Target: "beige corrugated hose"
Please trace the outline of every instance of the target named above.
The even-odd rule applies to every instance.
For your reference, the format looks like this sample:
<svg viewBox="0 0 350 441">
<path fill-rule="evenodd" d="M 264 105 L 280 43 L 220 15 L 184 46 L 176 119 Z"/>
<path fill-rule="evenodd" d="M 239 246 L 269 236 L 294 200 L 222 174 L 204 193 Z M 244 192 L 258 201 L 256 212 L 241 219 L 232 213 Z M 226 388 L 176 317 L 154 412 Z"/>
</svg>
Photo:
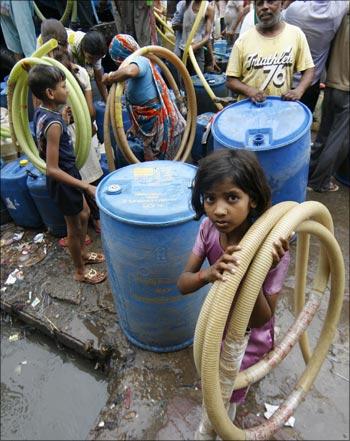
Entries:
<svg viewBox="0 0 350 441">
<path fill-rule="evenodd" d="M 267 439 L 288 420 L 311 387 L 321 367 L 334 336 L 342 307 L 344 291 L 344 264 L 341 250 L 334 236 L 332 218 L 326 207 L 320 203 L 311 201 L 300 204 L 293 202 L 283 202 L 274 206 L 256 221 L 241 241 L 242 250 L 236 253 L 241 263 L 235 274 L 226 273 L 227 282 L 215 282 L 204 304 L 197 323 L 194 344 L 194 356 L 197 369 L 201 375 L 204 406 L 203 417 L 200 428 L 196 435 L 196 439 L 215 439 L 212 434 L 216 432 L 223 440 Z M 240 293 L 233 311 L 228 328 L 227 339 L 238 352 L 246 343 L 244 338 L 255 301 L 272 263 L 272 254 L 273 242 L 280 237 L 287 237 L 294 231 L 298 234 L 296 258 L 295 300 L 297 318 L 284 337 L 271 352 L 255 365 L 237 374 L 237 363 L 234 369 L 226 370 L 227 365 L 220 360 L 220 349 L 224 329 L 235 293 L 241 282 Z M 228 399 L 233 391 L 249 385 L 261 379 L 284 359 L 291 349 L 299 341 L 306 364 L 306 368 L 293 391 L 287 399 L 267 422 L 259 426 L 243 430 L 235 426 L 229 418 L 226 411 Z M 314 351 L 310 350 L 305 330 L 319 308 L 330 274 L 331 276 L 331 290 L 327 312 L 322 331 Z M 310 235 L 317 237 L 321 244 L 317 271 L 313 284 L 313 290 L 304 306 L 309 240 Z M 230 350 L 224 345 L 222 354 Z"/>
<path fill-rule="evenodd" d="M 141 55 L 147 57 L 154 62 L 160 67 L 175 95 L 176 101 L 179 103 L 184 100 L 170 71 L 160 57 L 164 58 L 174 65 L 183 80 L 186 94 L 187 104 L 187 117 L 185 130 L 182 137 L 181 144 L 174 158 L 172 159 L 185 162 L 188 158 L 192 148 L 196 130 L 197 106 L 195 93 L 191 78 L 187 70 L 184 65 L 178 57 L 168 49 L 158 46 L 146 46 L 136 51 L 122 62 L 122 66 L 126 65 L 131 61 L 132 57 Z M 112 85 L 107 103 L 104 124 L 104 137 L 107 139 L 106 150 L 107 159 L 113 157 L 112 149 L 108 140 L 111 123 L 118 146 L 126 160 L 131 163 L 137 163 L 139 161 L 132 151 L 128 143 L 123 124 L 122 111 L 122 103 L 121 99 L 124 88 L 124 82 L 120 82 L 116 86 Z M 108 159 L 109 169 L 111 170 L 110 162 Z"/>
</svg>

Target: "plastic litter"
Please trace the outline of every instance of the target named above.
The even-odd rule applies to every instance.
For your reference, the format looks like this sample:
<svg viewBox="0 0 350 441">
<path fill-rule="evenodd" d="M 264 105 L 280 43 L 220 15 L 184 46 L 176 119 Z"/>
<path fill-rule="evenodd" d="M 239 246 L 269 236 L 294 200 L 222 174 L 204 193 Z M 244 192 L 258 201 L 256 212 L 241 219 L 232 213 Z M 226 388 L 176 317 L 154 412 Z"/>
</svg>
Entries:
<svg viewBox="0 0 350 441">
<path fill-rule="evenodd" d="M 39 233 L 33 238 L 33 242 L 36 243 L 42 243 L 44 240 L 44 235 L 43 233 Z"/>
<path fill-rule="evenodd" d="M 16 281 L 17 280 L 23 280 L 23 272 L 18 269 L 16 269 L 10 273 L 6 281 L 5 280 L 5 285 L 13 285 Z"/>
<path fill-rule="evenodd" d="M 28 364 L 27 360 L 25 360 L 19 363 L 22 365 L 27 365 Z"/>
<path fill-rule="evenodd" d="M 22 238 L 24 234 L 24 230 L 23 232 L 15 233 L 12 238 L 14 242 L 15 241 L 20 241 Z"/>
<path fill-rule="evenodd" d="M 40 302 L 40 299 L 37 297 L 36 297 L 31 304 L 31 305 L 34 309 Z"/>
<path fill-rule="evenodd" d="M 11 342 L 18 341 L 20 339 L 20 335 L 21 334 L 17 333 L 12 335 L 7 339 Z"/>
<path fill-rule="evenodd" d="M 100 427 L 100 428 L 104 427 L 105 423 L 106 422 L 103 421 L 99 422 L 98 427 Z"/>
<path fill-rule="evenodd" d="M 266 403 L 264 403 L 266 410 L 264 413 L 265 418 L 268 419 L 272 416 L 279 407 L 278 405 L 273 405 Z M 294 427 L 295 421 L 295 417 L 291 416 L 284 425 L 285 426 Z"/>
<path fill-rule="evenodd" d="M 17 375 L 20 375 L 22 370 L 21 365 L 20 365 L 16 366 L 16 367 L 14 371 Z"/>
</svg>

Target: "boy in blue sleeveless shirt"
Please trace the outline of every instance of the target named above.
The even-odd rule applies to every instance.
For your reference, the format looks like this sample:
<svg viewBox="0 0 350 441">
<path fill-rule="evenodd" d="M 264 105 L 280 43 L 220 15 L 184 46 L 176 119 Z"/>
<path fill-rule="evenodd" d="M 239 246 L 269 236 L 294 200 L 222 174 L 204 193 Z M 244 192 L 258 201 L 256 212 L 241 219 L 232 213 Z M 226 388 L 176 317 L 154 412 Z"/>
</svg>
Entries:
<svg viewBox="0 0 350 441">
<path fill-rule="evenodd" d="M 106 273 L 92 269 L 88 271 L 85 267 L 85 263 L 100 263 L 105 260 L 103 254 L 92 252 L 88 253 L 85 249 L 85 239 L 90 211 L 84 196 L 84 192 L 94 197 L 96 188 L 85 181 L 83 181 L 75 164 L 75 155 L 71 139 L 67 129 L 67 125 L 58 108 L 67 103 L 68 91 L 64 72 L 57 67 L 40 64 L 33 67 L 29 72 L 28 83 L 33 94 L 43 103 L 36 109 L 34 117 L 35 136 L 41 158 L 46 160 L 47 178 L 47 188 L 50 196 L 57 204 L 64 216 L 67 225 L 68 239 L 68 246 L 75 269 L 74 279 L 80 282 L 96 284 L 106 280 Z M 68 112 L 65 108 L 63 115 Z"/>
</svg>

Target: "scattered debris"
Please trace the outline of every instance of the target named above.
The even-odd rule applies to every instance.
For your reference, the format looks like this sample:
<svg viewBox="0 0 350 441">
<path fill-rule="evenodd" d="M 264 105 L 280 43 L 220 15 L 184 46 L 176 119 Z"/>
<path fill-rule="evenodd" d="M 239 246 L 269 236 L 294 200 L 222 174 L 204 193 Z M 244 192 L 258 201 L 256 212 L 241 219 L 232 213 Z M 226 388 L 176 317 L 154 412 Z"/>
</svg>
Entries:
<svg viewBox="0 0 350 441">
<path fill-rule="evenodd" d="M 334 371 L 333 370 L 333 374 L 346 381 L 349 382 L 349 379 L 342 375 Z"/>
<path fill-rule="evenodd" d="M 5 292 L 7 288 L 6 287 L 2 287 L 0 290 L 1 292 Z"/>
<path fill-rule="evenodd" d="M 127 387 L 127 388 L 124 393 L 124 406 L 126 409 L 130 409 L 131 401 L 131 395 L 132 393 L 130 387 Z"/>
<path fill-rule="evenodd" d="M 36 297 L 31 304 L 31 305 L 34 309 L 40 302 L 40 299 L 37 297 Z"/>
<path fill-rule="evenodd" d="M 5 285 L 13 285 L 16 281 L 17 280 L 23 280 L 24 277 L 23 272 L 18 269 L 16 269 L 10 273 L 6 281 L 5 280 Z"/>
<path fill-rule="evenodd" d="M 115 408 L 115 404 L 114 403 L 110 406 L 110 410 L 111 409 Z"/>
<path fill-rule="evenodd" d="M 123 418 L 127 420 L 130 420 L 136 417 L 137 413 L 135 411 L 131 411 L 129 412 L 125 415 L 124 416 Z"/>
<path fill-rule="evenodd" d="M 24 234 L 24 230 L 23 232 L 15 233 L 12 238 L 14 242 L 15 241 L 20 241 L 22 238 Z"/>
<path fill-rule="evenodd" d="M 36 243 L 42 243 L 44 240 L 44 234 L 42 233 L 37 234 L 35 237 L 34 235 L 33 242 Z"/>
<path fill-rule="evenodd" d="M 278 405 L 273 405 L 266 403 L 264 403 L 266 410 L 264 413 L 265 418 L 268 419 L 272 416 L 279 407 Z M 284 426 L 294 427 L 295 422 L 295 418 L 296 417 L 292 416 L 285 422 Z"/>
<path fill-rule="evenodd" d="M 103 428 L 105 424 L 104 421 L 100 421 L 98 425 L 98 427 Z"/>
<path fill-rule="evenodd" d="M 28 364 L 27 360 L 25 360 L 19 363 L 22 365 L 27 365 Z"/>
<path fill-rule="evenodd" d="M 20 365 L 16 366 L 16 367 L 14 371 L 17 375 L 20 375 L 22 370 L 21 365 Z"/>
<path fill-rule="evenodd" d="M 17 333 L 12 335 L 7 339 L 11 342 L 18 341 L 20 339 L 20 335 L 21 334 Z"/>
</svg>

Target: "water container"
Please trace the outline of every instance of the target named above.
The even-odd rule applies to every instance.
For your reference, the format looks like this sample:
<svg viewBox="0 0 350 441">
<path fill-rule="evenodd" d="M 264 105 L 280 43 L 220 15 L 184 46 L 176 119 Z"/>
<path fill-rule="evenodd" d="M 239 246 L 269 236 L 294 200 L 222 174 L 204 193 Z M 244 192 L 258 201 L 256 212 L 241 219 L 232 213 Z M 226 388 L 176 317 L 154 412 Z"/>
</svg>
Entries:
<svg viewBox="0 0 350 441">
<path fill-rule="evenodd" d="M 3 201 L 0 198 L 0 225 L 2 225 L 11 221 L 12 219 L 9 214 Z M 4 160 L 1 157 L 0 160 L 0 171 L 5 164 Z"/>
<path fill-rule="evenodd" d="M 227 40 L 223 39 L 218 39 L 220 40 L 215 41 L 213 47 L 215 56 L 216 55 L 225 55 L 227 50 Z"/>
<path fill-rule="evenodd" d="M 348 187 L 350 187 L 350 158 L 349 153 L 343 162 L 338 169 L 335 175 L 335 178 L 344 185 Z M 345 140 L 346 143 L 349 140 Z"/>
<path fill-rule="evenodd" d="M 225 148 L 243 149 L 254 151 L 266 175 L 272 191 L 272 200 L 273 204 L 283 201 L 290 200 L 301 203 L 305 201 L 307 184 L 310 153 L 311 135 L 310 128 L 312 120 L 312 114 L 306 106 L 299 102 L 283 101 L 277 97 L 268 97 L 263 103 L 255 104 L 249 100 L 243 100 L 226 107 L 216 115 L 212 127 L 212 131 L 214 139 L 214 149 Z"/>
<path fill-rule="evenodd" d="M 38 173 L 37 169 L 26 159 L 22 159 L 16 160 L 6 164 L 1 170 L 1 197 L 7 208 L 11 217 L 17 225 L 25 227 L 34 228 L 41 227 L 43 222 L 39 213 L 26 185 L 27 177 L 27 170 L 34 173 Z"/>
<path fill-rule="evenodd" d="M 46 185 L 46 176 L 38 171 L 33 172 L 29 172 L 27 179 L 27 186 L 31 196 L 49 232 L 56 237 L 63 237 L 67 235 L 66 225 L 63 214 L 62 214 L 54 200 L 51 199 L 48 193 Z"/>
<path fill-rule="evenodd" d="M 109 174 L 109 169 L 108 164 L 107 157 L 105 153 L 102 153 L 99 161 L 103 172 L 103 177 L 104 177 Z"/>
<path fill-rule="evenodd" d="M 144 155 L 143 142 L 139 138 L 133 137 L 128 137 L 128 143 L 132 151 L 139 161 L 143 162 L 144 160 Z M 116 165 L 118 169 L 126 166 L 130 164 L 129 163 L 124 157 L 120 149 L 117 149 L 116 152 L 117 160 Z"/>
<path fill-rule="evenodd" d="M 182 349 L 192 343 L 196 321 L 206 294 L 208 287 L 186 296 L 182 296 L 175 285 L 185 266 L 199 228 L 199 222 L 194 220 L 194 213 L 190 207 L 191 185 L 196 169 L 193 165 L 174 161 L 163 160 L 134 164 L 115 171 L 103 179 L 97 189 L 96 199 L 100 210 L 103 248 L 105 253 L 111 287 L 119 317 L 119 324 L 130 341 L 141 348 L 158 352 L 167 352 Z"/>
<path fill-rule="evenodd" d="M 97 133 L 98 139 L 100 143 L 103 143 L 104 137 L 104 132 L 103 128 L 104 116 L 106 105 L 104 101 L 94 101 L 94 105 L 96 110 L 96 115 Z M 125 103 L 125 98 L 123 95 L 122 100 L 122 111 L 124 127 L 124 130 L 128 130 L 131 126 L 131 121 L 129 113 Z M 111 127 L 111 136 L 114 140 L 114 138 Z"/>
<path fill-rule="evenodd" d="M 216 112 L 217 108 L 207 93 L 198 75 L 196 75 L 191 77 L 195 90 L 197 101 L 197 113 L 200 114 L 207 112 Z M 209 85 L 214 92 L 215 96 L 220 97 L 228 96 L 228 90 L 225 85 L 226 81 L 226 78 L 224 74 L 215 74 L 205 73 L 204 76 Z"/>
<path fill-rule="evenodd" d="M 205 133 L 208 125 L 211 120 L 215 114 L 212 112 L 207 112 L 197 116 L 196 129 L 196 133 L 191 153 L 192 159 L 195 162 L 199 161 L 200 159 L 204 157 L 213 150 L 213 138 L 211 132 L 208 134 Z M 206 137 L 203 140 L 203 134 Z"/>
</svg>

